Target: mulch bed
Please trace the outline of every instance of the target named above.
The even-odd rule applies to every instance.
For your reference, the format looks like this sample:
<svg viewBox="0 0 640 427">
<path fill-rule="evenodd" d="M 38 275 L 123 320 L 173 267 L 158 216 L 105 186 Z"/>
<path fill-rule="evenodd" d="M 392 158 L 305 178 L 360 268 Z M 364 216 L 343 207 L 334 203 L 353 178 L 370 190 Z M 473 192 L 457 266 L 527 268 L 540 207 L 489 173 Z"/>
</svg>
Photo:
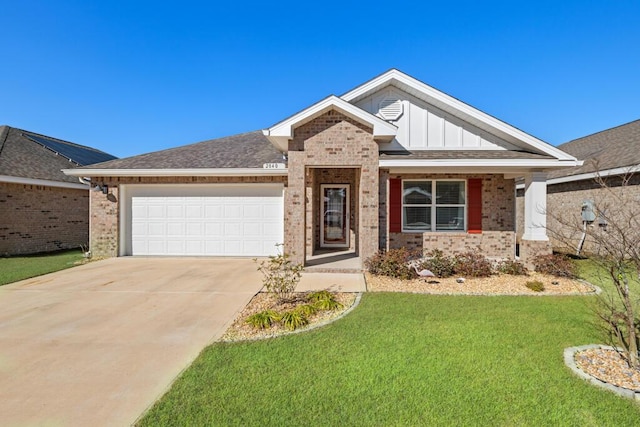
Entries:
<svg viewBox="0 0 640 427">
<path fill-rule="evenodd" d="M 275 337 L 293 332 L 278 324 L 273 325 L 270 329 L 257 329 L 246 323 L 246 319 L 253 314 L 269 309 L 274 310 L 279 312 L 289 310 L 300 304 L 306 303 L 304 296 L 308 293 L 296 293 L 294 301 L 285 303 L 279 303 L 273 294 L 261 292 L 255 295 L 246 307 L 241 311 L 232 324 L 221 338 L 220 341 L 231 341 L 254 340 Z M 356 293 L 333 293 L 340 304 L 342 304 L 342 308 L 330 311 L 320 311 L 309 317 L 309 324 L 304 327 L 295 330 L 294 332 L 304 331 L 309 329 L 320 323 L 331 319 L 337 317 L 353 305 L 356 298 Z"/>
<path fill-rule="evenodd" d="M 524 276 L 497 274 L 484 278 L 465 278 L 464 283 L 457 283 L 457 277 L 428 279 L 422 278 L 410 280 L 402 280 L 365 273 L 368 291 L 377 292 L 405 292 L 438 294 L 495 295 L 570 295 L 595 293 L 594 287 L 582 281 L 566 278 L 562 278 L 534 272 Z M 536 292 L 526 287 L 527 281 L 539 281 L 544 284 L 545 290 L 541 292 Z"/>
<path fill-rule="evenodd" d="M 574 358 L 577 366 L 584 372 L 604 382 L 635 391 L 640 392 L 640 371 L 630 368 L 625 358 L 619 352 L 609 349 L 594 348 L 578 352 Z"/>
</svg>

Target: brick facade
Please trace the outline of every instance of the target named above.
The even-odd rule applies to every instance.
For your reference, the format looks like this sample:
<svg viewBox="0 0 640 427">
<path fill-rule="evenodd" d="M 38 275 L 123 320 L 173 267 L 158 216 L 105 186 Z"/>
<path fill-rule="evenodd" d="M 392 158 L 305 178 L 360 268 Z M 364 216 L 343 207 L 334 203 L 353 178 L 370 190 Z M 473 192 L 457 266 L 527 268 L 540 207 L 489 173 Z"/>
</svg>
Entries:
<svg viewBox="0 0 640 427">
<path fill-rule="evenodd" d="M 351 189 L 351 198 L 357 209 L 351 212 L 357 216 L 353 222 L 354 241 L 355 249 L 363 260 L 371 256 L 378 250 L 378 207 L 378 168 L 379 160 L 377 143 L 373 140 L 372 129 L 336 111 L 332 110 L 295 129 L 293 139 L 289 145 L 288 189 L 285 193 L 285 249 L 296 262 L 304 262 L 309 251 L 316 247 L 316 242 L 310 242 L 310 236 L 316 237 L 316 225 L 319 221 L 314 221 L 314 215 L 319 215 L 318 190 L 324 178 L 334 182 L 340 179 L 348 179 L 353 185 Z M 350 172 L 338 170 L 347 168 Z"/>
<path fill-rule="evenodd" d="M 406 247 L 415 250 L 421 250 L 425 253 L 437 248 L 448 254 L 462 253 L 468 251 L 479 251 L 488 257 L 498 259 L 513 259 L 515 252 L 515 184 L 513 179 L 504 179 L 503 175 L 493 174 L 470 174 L 466 175 L 456 174 L 389 174 L 388 178 L 396 178 L 416 180 L 443 179 L 463 179 L 478 178 L 482 179 L 482 234 L 471 234 L 463 232 L 454 232 L 388 233 L 389 237 L 386 248 Z M 382 189 L 386 186 L 381 185 L 381 195 L 388 191 Z"/>
<path fill-rule="evenodd" d="M 74 248 L 79 248 L 88 244 L 88 230 L 89 190 L 6 183 L 0 183 L 0 255 L 11 255 L 28 254 Z"/>
<path fill-rule="evenodd" d="M 547 190 L 547 228 L 551 246 L 556 250 L 568 253 L 575 253 L 582 235 L 582 203 L 586 200 L 593 200 L 597 208 L 605 210 L 615 218 L 614 214 L 616 207 L 612 200 L 613 196 L 621 200 L 628 199 L 631 203 L 640 201 L 640 175 L 634 174 L 624 186 L 620 177 L 610 177 L 605 180 L 607 188 L 603 188 L 595 179 L 591 179 L 548 185 Z M 523 190 L 518 190 L 517 209 L 518 214 L 517 233 L 519 242 L 522 236 L 524 211 Z M 595 248 L 593 240 L 587 235 L 583 248 L 584 253 L 594 252 Z M 596 228 L 600 227 L 597 220 L 589 225 L 591 233 Z"/>
<path fill-rule="evenodd" d="M 94 183 L 106 184 L 109 188 L 109 195 L 98 192 L 91 192 L 91 200 L 90 219 L 91 223 L 90 238 L 90 248 L 94 257 L 117 257 L 119 252 L 120 205 L 119 194 L 119 185 L 124 184 L 222 184 L 245 183 L 286 183 L 286 177 L 278 176 L 271 177 L 91 177 Z"/>
</svg>

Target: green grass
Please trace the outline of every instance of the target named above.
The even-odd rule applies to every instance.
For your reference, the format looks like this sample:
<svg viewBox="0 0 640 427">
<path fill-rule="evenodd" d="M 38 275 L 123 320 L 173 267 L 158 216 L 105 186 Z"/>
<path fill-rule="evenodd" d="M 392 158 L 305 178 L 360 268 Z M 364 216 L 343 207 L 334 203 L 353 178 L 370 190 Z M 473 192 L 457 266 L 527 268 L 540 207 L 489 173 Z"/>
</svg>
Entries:
<svg viewBox="0 0 640 427">
<path fill-rule="evenodd" d="M 79 250 L 70 250 L 53 253 L 25 256 L 18 256 L 14 257 L 0 258 L 0 285 L 2 285 L 68 268 L 73 266 L 79 261 L 83 259 L 83 253 Z"/>
<path fill-rule="evenodd" d="M 563 363 L 563 348 L 602 341 L 591 323 L 591 297 L 486 297 L 372 293 L 365 294 L 359 307 L 347 317 L 328 326 L 311 332 L 254 343 L 217 343 L 206 349 L 139 423 L 144 426 L 171 425 L 295 425 L 313 426 L 338 425 L 385 426 L 408 425 L 480 425 L 515 426 L 564 425 L 598 426 L 607 425 L 626 426 L 639 425 L 640 405 L 590 385 L 573 374 Z"/>
</svg>

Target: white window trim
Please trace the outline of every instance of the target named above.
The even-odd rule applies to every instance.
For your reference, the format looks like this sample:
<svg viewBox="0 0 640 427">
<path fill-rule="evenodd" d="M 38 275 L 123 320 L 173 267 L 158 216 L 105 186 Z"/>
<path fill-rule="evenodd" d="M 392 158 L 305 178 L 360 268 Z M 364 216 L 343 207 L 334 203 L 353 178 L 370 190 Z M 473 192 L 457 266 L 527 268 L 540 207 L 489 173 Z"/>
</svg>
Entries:
<svg viewBox="0 0 640 427">
<path fill-rule="evenodd" d="M 468 179 L 435 179 L 413 178 L 403 178 L 401 181 L 401 210 L 402 232 L 415 234 L 426 233 L 466 233 L 468 229 Z M 432 190 L 435 197 L 437 184 L 434 183 L 443 181 L 448 182 L 464 182 L 465 199 L 464 204 L 450 204 L 436 205 L 434 196 L 430 205 L 424 204 L 409 204 L 405 205 L 404 200 L 404 185 L 405 181 L 418 182 L 432 182 Z M 458 230 L 436 230 L 436 207 L 459 207 L 464 206 L 464 229 Z M 410 207 L 431 207 L 431 230 L 425 230 L 405 229 L 405 219 L 404 210 L 405 206 Z"/>
</svg>

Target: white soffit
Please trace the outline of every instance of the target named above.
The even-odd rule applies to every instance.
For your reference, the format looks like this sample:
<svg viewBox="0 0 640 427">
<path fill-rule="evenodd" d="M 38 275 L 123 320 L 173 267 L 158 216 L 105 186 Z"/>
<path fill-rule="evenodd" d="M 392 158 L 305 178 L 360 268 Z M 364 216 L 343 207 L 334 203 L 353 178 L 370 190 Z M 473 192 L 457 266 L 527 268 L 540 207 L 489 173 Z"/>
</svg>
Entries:
<svg viewBox="0 0 640 427">
<path fill-rule="evenodd" d="M 0 175 L 0 182 L 16 184 L 41 186 L 61 188 L 77 189 L 88 190 L 90 185 L 79 183 L 72 183 L 57 181 L 39 179 L 35 179 L 19 177 Z"/>
<path fill-rule="evenodd" d="M 547 143 L 469 105 L 438 90 L 396 69 L 392 69 L 355 88 L 340 97 L 351 104 L 356 102 L 388 85 L 392 85 L 450 114 L 470 123 L 475 126 L 499 137 L 524 149 L 528 149 L 552 156 L 559 160 L 577 160 L 573 157 Z"/>
<path fill-rule="evenodd" d="M 64 169 L 62 170 L 66 175 L 84 177 L 119 177 L 142 176 L 287 176 L 288 169 L 246 168 L 188 169 L 92 169 L 80 168 L 78 169 Z"/>
<path fill-rule="evenodd" d="M 373 127 L 373 135 L 376 140 L 388 142 L 394 138 L 397 132 L 397 127 L 373 115 L 338 97 L 331 95 L 323 100 L 276 124 L 268 129 L 263 130 L 263 134 L 270 140 L 275 147 L 282 151 L 288 151 L 288 142 L 292 139 L 294 129 L 310 121 L 331 110 L 336 110 L 359 122 Z"/>
</svg>

